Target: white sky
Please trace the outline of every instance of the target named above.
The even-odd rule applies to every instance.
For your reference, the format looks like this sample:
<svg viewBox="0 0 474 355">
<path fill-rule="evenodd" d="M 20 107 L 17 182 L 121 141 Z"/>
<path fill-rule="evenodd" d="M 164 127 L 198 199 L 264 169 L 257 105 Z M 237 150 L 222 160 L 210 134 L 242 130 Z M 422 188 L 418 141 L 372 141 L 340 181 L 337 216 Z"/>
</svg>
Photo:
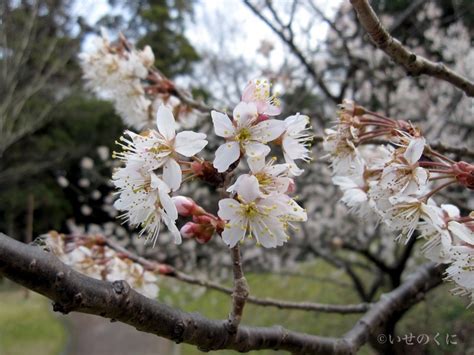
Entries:
<svg viewBox="0 0 474 355">
<path fill-rule="evenodd" d="M 187 25 L 186 35 L 197 50 L 204 48 L 217 50 L 216 44 L 219 40 L 220 31 L 230 28 L 236 29 L 237 33 L 231 40 L 231 45 L 237 53 L 244 53 L 259 60 L 257 52 L 263 40 L 270 40 L 275 46 L 270 58 L 275 66 L 280 66 L 282 58 L 282 44 L 268 26 L 259 19 L 245 6 L 241 0 L 199 0 L 195 6 L 195 20 Z M 91 26 L 105 14 L 118 11 L 111 8 L 107 0 L 77 0 L 73 8 L 74 13 L 85 18 Z M 343 0 L 326 1 L 320 0 L 314 2 L 331 15 Z M 328 28 L 322 23 L 316 36 L 321 39 L 325 37 Z M 84 47 L 86 50 L 89 42 L 86 38 Z M 284 3 L 289 0 L 276 0 Z M 299 20 L 311 20 L 307 18 Z"/>
</svg>

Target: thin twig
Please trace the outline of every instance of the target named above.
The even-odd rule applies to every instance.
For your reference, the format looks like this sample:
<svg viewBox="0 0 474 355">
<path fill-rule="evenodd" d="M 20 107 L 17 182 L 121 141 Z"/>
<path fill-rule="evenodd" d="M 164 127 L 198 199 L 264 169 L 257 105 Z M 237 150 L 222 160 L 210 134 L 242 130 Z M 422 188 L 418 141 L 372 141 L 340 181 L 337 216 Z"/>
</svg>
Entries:
<svg viewBox="0 0 474 355">
<path fill-rule="evenodd" d="M 140 264 L 146 269 L 152 271 L 158 271 L 163 275 L 180 281 L 214 290 L 225 294 L 232 295 L 233 289 L 212 281 L 207 280 L 187 274 L 177 270 L 171 266 L 166 264 L 161 264 L 144 258 L 133 253 L 109 239 L 104 238 L 104 243 L 109 247 L 121 253 L 131 260 Z M 246 302 L 257 305 L 282 309 L 309 311 L 346 314 L 362 313 L 370 309 L 370 303 L 350 304 L 339 305 L 337 304 L 329 304 L 309 302 L 296 302 L 270 298 L 261 298 L 249 295 Z"/>
<path fill-rule="evenodd" d="M 356 11 L 360 22 L 376 46 L 385 52 L 395 62 L 405 68 L 410 75 L 417 76 L 423 74 L 434 77 L 447 82 L 462 90 L 470 97 L 474 97 L 474 83 L 467 78 L 455 72 L 446 66 L 441 62 L 436 63 L 416 54 L 405 47 L 396 39 L 392 37 L 382 25 L 379 19 L 367 0 L 350 0 L 352 5 Z"/>
</svg>

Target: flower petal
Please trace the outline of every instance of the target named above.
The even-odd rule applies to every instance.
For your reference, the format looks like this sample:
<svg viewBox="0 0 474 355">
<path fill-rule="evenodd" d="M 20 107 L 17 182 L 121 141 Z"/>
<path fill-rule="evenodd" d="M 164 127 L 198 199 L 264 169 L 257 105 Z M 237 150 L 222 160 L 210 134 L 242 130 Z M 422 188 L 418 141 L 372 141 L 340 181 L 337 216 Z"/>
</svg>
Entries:
<svg viewBox="0 0 474 355">
<path fill-rule="evenodd" d="M 160 202 L 163 207 L 164 210 L 168 216 L 168 217 L 174 221 L 178 218 L 178 214 L 177 209 L 171 197 L 165 191 L 159 190 L 159 192 Z"/>
<path fill-rule="evenodd" d="M 181 244 L 182 240 L 181 235 L 177 227 L 176 226 L 175 222 L 176 221 L 171 218 L 166 213 L 162 213 L 162 219 L 165 224 L 175 239 L 175 244 Z"/>
<path fill-rule="evenodd" d="M 233 117 L 238 127 L 245 127 L 250 125 L 258 115 L 256 105 L 252 102 L 247 103 L 245 102 L 240 102 L 234 109 L 233 113 Z"/>
<path fill-rule="evenodd" d="M 165 183 L 169 186 L 172 191 L 176 191 L 180 187 L 182 180 L 182 173 L 180 165 L 173 159 L 168 159 L 166 163 L 164 164 L 163 169 L 163 179 Z"/>
<path fill-rule="evenodd" d="M 247 221 L 243 218 L 237 219 L 232 219 L 226 226 L 222 234 L 222 238 L 225 243 L 231 248 L 235 246 L 238 242 L 244 238 L 247 230 Z"/>
<path fill-rule="evenodd" d="M 157 126 L 158 130 L 167 140 L 171 140 L 175 137 L 176 125 L 175 119 L 172 112 L 170 108 L 162 104 L 158 109 L 157 114 Z"/>
<path fill-rule="evenodd" d="M 270 153 L 271 149 L 266 145 L 261 143 L 255 142 L 250 142 L 246 144 L 245 143 L 244 148 L 245 152 L 248 157 L 254 159 L 258 158 L 264 160 L 264 156 L 265 157 Z"/>
<path fill-rule="evenodd" d="M 423 153 L 425 145 L 425 138 L 421 137 L 417 138 L 415 138 L 411 140 L 407 148 L 404 153 L 405 160 L 406 159 L 409 163 L 410 164 L 415 164 L 421 157 Z"/>
<path fill-rule="evenodd" d="M 246 102 L 250 102 L 255 100 L 255 93 L 256 85 L 254 81 L 250 81 L 244 89 L 243 92 L 242 97 L 242 101 Z"/>
<path fill-rule="evenodd" d="M 184 156 L 189 157 L 193 156 L 202 150 L 207 144 L 206 135 L 202 133 L 198 133 L 190 131 L 183 131 L 176 134 L 175 147 L 175 151 L 180 154 Z"/>
<path fill-rule="evenodd" d="M 233 199 L 227 198 L 228 199 L 223 199 L 219 201 L 219 205 L 218 216 L 223 219 L 225 220 L 229 220 L 238 218 L 239 216 L 238 212 L 240 208 L 240 203 L 237 201 Z"/>
<path fill-rule="evenodd" d="M 252 128 L 252 139 L 264 143 L 266 143 L 274 140 L 281 136 L 285 130 L 285 125 L 284 121 L 273 119 L 269 119 L 259 123 Z"/>
<path fill-rule="evenodd" d="M 257 177 L 250 175 L 242 176 L 241 181 L 237 187 L 237 192 L 240 197 L 247 203 L 251 202 L 258 198 L 258 197 L 263 196 L 259 188 L 259 183 Z"/>
<path fill-rule="evenodd" d="M 235 133 L 235 128 L 232 123 L 232 122 L 229 117 L 225 114 L 215 111 L 211 111 L 211 115 L 214 127 L 215 134 L 218 136 L 226 138 L 233 136 Z"/>
<path fill-rule="evenodd" d="M 240 153 L 240 148 L 238 142 L 228 142 L 223 144 L 216 150 L 215 157 L 213 164 L 216 169 L 220 172 L 225 172 L 229 167 L 233 163 L 239 159 Z"/>
<path fill-rule="evenodd" d="M 455 221 L 450 221 L 448 224 L 448 228 L 453 234 L 464 242 L 472 246 L 474 246 L 474 232 L 472 231 L 465 225 Z"/>
</svg>

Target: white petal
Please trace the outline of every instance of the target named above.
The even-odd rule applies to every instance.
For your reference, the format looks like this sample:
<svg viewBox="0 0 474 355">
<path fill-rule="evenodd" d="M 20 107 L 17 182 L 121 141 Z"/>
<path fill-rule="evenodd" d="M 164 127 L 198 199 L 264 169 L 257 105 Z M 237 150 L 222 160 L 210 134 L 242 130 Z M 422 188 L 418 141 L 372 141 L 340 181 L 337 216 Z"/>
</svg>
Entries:
<svg viewBox="0 0 474 355">
<path fill-rule="evenodd" d="M 290 136 L 285 136 L 282 142 L 282 146 L 286 155 L 292 159 L 292 160 L 301 159 L 308 155 L 308 150 L 305 145 L 301 143 L 296 139 Z"/>
<path fill-rule="evenodd" d="M 175 151 L 180 154 L 184 156 L 189 157 L 193 156 L 202 150 L 207 144 L 206 135 L 202 133 L 198 133 L 190 131 L 183 131 L 176 134 L 175 147 Z"/>
<path fill-rule="evenodd" d="M 235 135 L 235 128 L 232 123 L 232 122 L 229 117 L 225 114 L 215 111 L 211 111 L 211 114 L 214 127 L 215 134 L 218 136 L 227 138 L 232 136 Z"/>
<path fill-rule="evenodd" d="M 168 185 L 155 174 L 153 173 L 150 174 L 151 178 L 151 184 L 150 184 L 153 189 L 157 189 L 166 193 L 170 193 L 170 189 Z"/>
<path fill-rule="evenodd" d="M 450 221 L 448 224 L 448 229 L 457 237 L 466 243 L 472 245 L 474 245 L 474 232 L 472 231 L 466 226 L 465 225 L 455 221 Z"/>
<path fill-rule="evenodd" d="M 160 202 L 163 207 L 164 210 L 170 219 L 174 221 L 178 218 L 178 214 L 177 209 L 171 197 L 165 192 L 161 190 L 159 190 L 159 192 Z"/>
<path fill-rule="evenodd" d="M 172 140 L 175 136 L 176 124 L 175 119 L 172 112 L 170 108 L 162 104 L 158 109 L 157 114 L 157 127 L 159 132 L 168 140 Z"/>
<path fill-rule="evenodd" d="M 263 113 L 269 116 L 274 116 L 279 115 L 282 111 L 281 107 L 275 105 L 269 104 L 268 104 Z"/>
<path fill-rule="evenodd" d="M 272 248 L 283 245 L 283 244 L 288 238 L 285 232 L 285 227 L 276 217 L 269 216 L 265 218 L 260 218 L 256 220 L 249 223 L 251 230 L 252 228 L 253 233 L 259 244 L 266 248 Z"/>
<path fill-rule="evenodd" d="M 296 164 L 292 158 L 290 157 L 284 151 L 284 157 L 286 162 L 289 166 L 289 171 L 292 176 L 300 176 L 304 171 L 304 169 L 300 169 Z"/>
<path fill-rule="evenodd" d="M 264 159 L 270 152 L 272 150 L 266 145 L 261 143 L 255 142 L 250 142 L 244 145 L 245 152 L 248 157 L 253 159 L 258 158 Z"/>
<path fill-rule="evenodd" d="M 248 176 L 250 175 L 248 174 L 243 174 L 245 175 L 240 175 L 237 179 L 232 185 L 228 187 L 226 191 L 228 192 L 232 192 L 232 193 L 237 191 L 238 187 L 242 182 L 243 177 Z"/>
<path fill-rule="evenodd" d="M 309 117 L 304 115 L 297 114 L 292 116 L 287 117 L 284 121 L 286 125 L 286 129 L 287 133 L 291 135 L 300 133 L 301 131 L 305 130 L 307 125 L 310 122 Z"/>
<path fill-rule="evenodd" d="M 239 215 L 238 212 L 240 209 L 240 204 L 237 200 L 227 198 L 219 201 L 219 205 L 218 216 L 223 219 L 225 220 L 229 220 L 238 218 Z"/>
<path fill-rule="evenodd" d="M 247 161 L 250 169 L 253 174 L 262 171 L 265 166 L 265 160 L 263 159 L 248 159 Z"/>
<path fill-rule="evenodd" d="M 171 190 L 175 191 L 180 187 L 182 180 L 182 173 L 180 165 L 173 159 L 168 159 L 166 163 L 164 164 L 163 169 L 163 179 L 166 184 L 171 188 Z"/>
<path fill-rule="evenodd" d="M 182 240 L 181 235 L 177 227 L 176 228 L 175 220 L 174 220 L 171 218 L 165 213 L 162 214 L 162 219 L 168 229 L 174 237 L 175 239 L 175 244 L 181 244 Z"/>
<path fill-rule="evenodd" d="M 411 140 L 404 154 L 405 159 L 410 163 L 408 164 L 415 164 L 421 157 L 424 150 L 425 143 L 425 139 L 422 137 L 418 137 L 420 138 L 415 138 Z"/>
<path fill-rule="evenodd" d="M 225 172 L 229 167 L 233 163 L 239 159 L 240 153 L 240 148 L 238 142 L 228 142 L 223 144 L 216 150 L 215 157 L 213 164 L 216 169 L 220 172 Z"/>
<path fill-rule="evenodd" d="M 247 103 L 245 102 L 240 102 L 234 109 L 233 113 L 233 117 L 239 128 L 240 127 L 249 126 L 252 121 L 256 118 L 258 114 L 256 105 L 252 102 Z"/>
<path fill-rule="evenodd" d="M 235 246 L 238 242 L 244 238 L 247 230 L 247 221 L 244 219 L 232 219 L 226 226 L 222 234 L 222 238 L 225 243 L 231 248 Z"/>
<path fill-rule="evenodd" d="M 262 194 L 259 188 L 259 184 L 258 179 L 254 176 L 249 175 L 247 176 L 243 176 L 237 190 L 238 195 L 247 203 L 251 202 L 258 198 L 262 196 Z"/>
<path fill-rule="evenodd" d="M 252 139 L 264 143 L 266 143 L 274 140 L 281 136 L 285 130 L 285 123 L 282 121 L 274 119 L 269 119 L 259 123 L 253 127 L 251 131 Z"/>
<path fill-rule="evenodd" d="M 441 207 L 443 211 L 447 213 L 450 218 L 456 218 L 460 216 L 460 211 L 458 207 L 454 205 L 450 204 L 441 204 Z"/>
<path fill-rule="evenodd" d="M 255 82 L 251 81 L 250 81 L 244 89 L 243 92 L 242 97 L 242 101 L 247 102 L 253 101 L 255 99 L 254 95 L 256 87 L 256 86 Z"/>
</svg>

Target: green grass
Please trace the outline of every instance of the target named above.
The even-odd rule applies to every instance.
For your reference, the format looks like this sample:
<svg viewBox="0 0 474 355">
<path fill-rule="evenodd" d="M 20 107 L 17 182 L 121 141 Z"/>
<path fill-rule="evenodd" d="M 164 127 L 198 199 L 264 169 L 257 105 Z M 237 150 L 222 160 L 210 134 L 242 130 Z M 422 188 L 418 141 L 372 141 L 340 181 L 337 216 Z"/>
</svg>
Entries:
<svg viewBox="0 0 474 355">
<path fill-rule="evenodd" d="M 46 355 L 59 354 L 63 349 L 66 338 L 66 332 L 60 321 L 56 319 L 50 310 L 51 309 L 50 302 L 40 295 L 30 292 L 26 299 L 24 290 L 15 287 L 14 289 L 0 291 L 0 355 L 23 355 L 27 354 Z"/>
</svg>

